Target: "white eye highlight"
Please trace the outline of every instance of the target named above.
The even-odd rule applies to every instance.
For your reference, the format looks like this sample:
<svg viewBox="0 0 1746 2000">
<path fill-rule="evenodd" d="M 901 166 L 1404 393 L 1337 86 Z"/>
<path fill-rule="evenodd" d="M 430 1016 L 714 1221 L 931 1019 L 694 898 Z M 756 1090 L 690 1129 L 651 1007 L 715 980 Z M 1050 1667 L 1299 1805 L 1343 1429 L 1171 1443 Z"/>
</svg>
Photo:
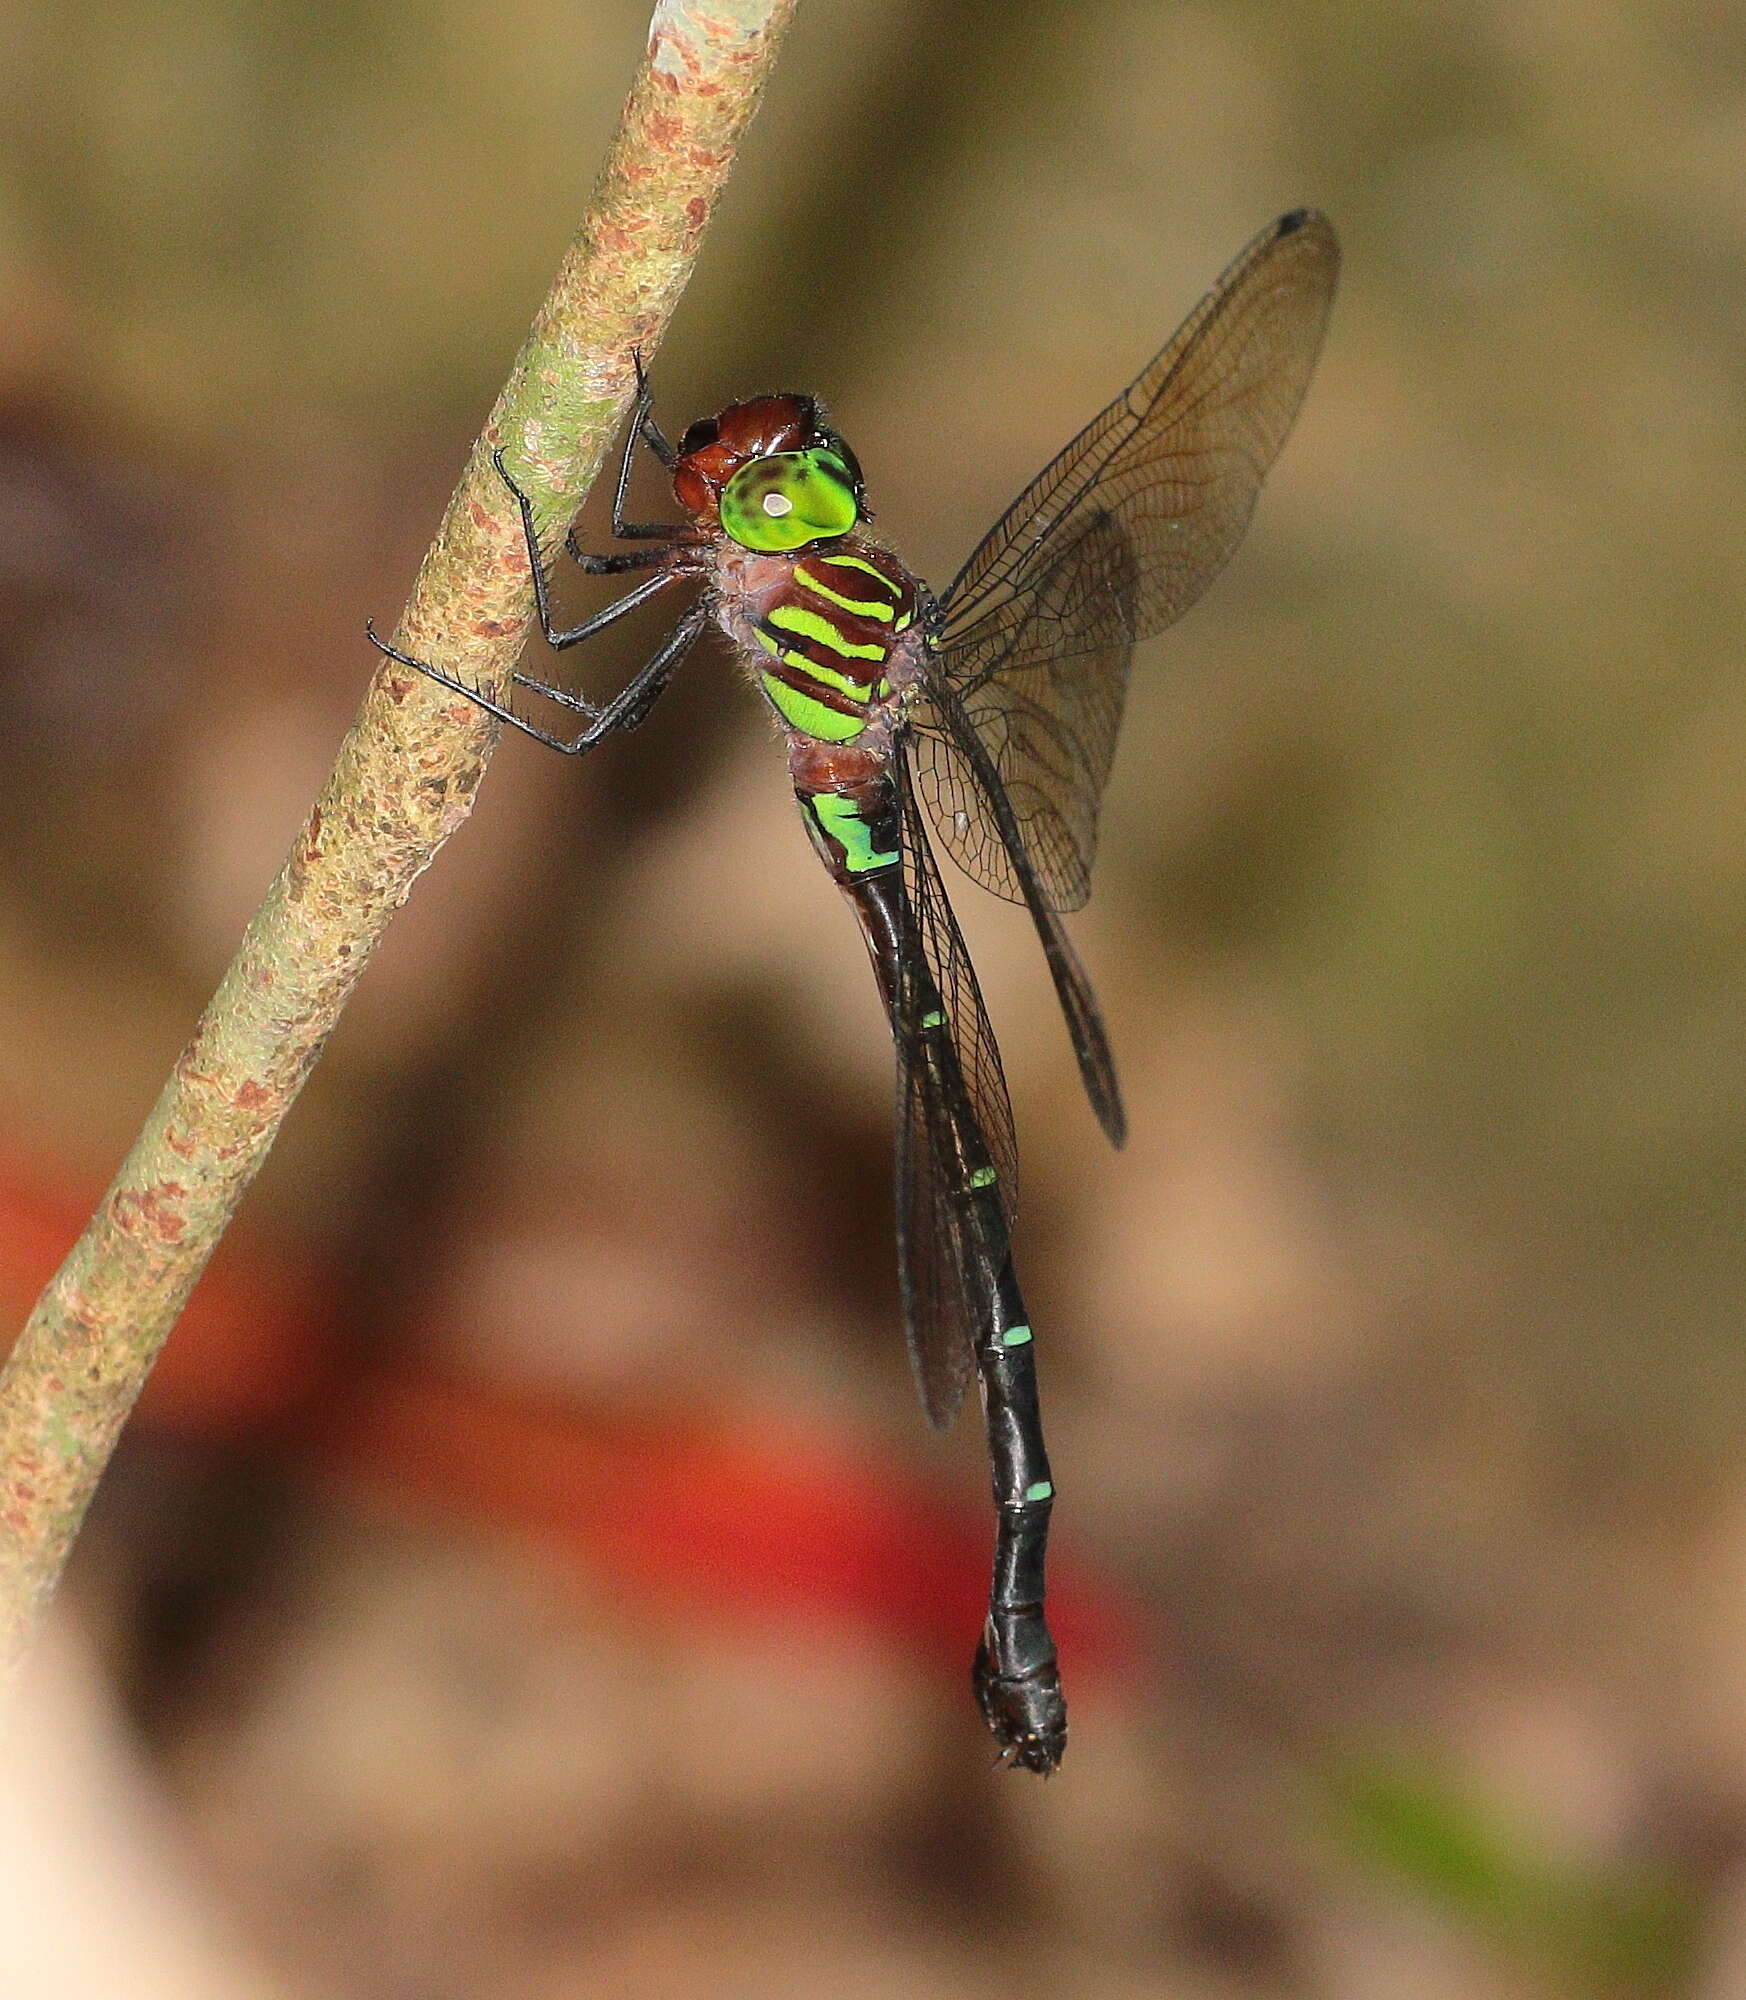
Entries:
<svg viewBox="0 0 1746 2000">
<path fill-rule="evenodd" d="M 770 492 L 763 497 L 762 506 L 767 515 L 778 518 L 787 515 L 793 511 L 793 501 L 779 492 Z"/>
</svg>

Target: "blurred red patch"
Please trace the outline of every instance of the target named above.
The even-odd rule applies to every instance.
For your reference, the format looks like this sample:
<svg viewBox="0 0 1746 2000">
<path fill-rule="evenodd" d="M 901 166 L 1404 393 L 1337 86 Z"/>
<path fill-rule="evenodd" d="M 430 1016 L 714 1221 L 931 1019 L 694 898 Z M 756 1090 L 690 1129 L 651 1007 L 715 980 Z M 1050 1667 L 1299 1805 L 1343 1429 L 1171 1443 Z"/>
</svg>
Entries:
<svg viewBox="0 0 1746 2000">
<path fill-rule="evenodd" d="M 233 1227 L 216 1254 L 148 1381 L 137 1412 L 140 1420 L 182 1436 L 220 1438 L 248 1436 L 295 1410 L 313 1393 L 325 1370 L 328 1347 L 320 1289 L 277 1263 L 244 1228 Z M 0 1311 L 14 1328 L 22 1323 L 103 1196 L 103 1189 L 40 1177 L 36 1163 L 0 1152 Z"/>
<path fill-rule="evenodd" d="M 333 1379 L 326 1287 L 279 1264 L 244 1227 L 231 1229 L 147 1383 L 135 1420 L 188 1439 L 236 1442 L 269 1430 L 296 1438 L 310 1409 L 322 1411 L 314 1452 L 329 1469 L 544 1545 L 558 1561 L 603 1573 L 654 1616 L 764 1622 L 805 1616 L 876 1632 L 960 1666 L 983 1613 L 993 1526 L 975 1509 L 957 1507 L 851 1439 L 758 1411 L 731 1418 L 693 1411 L 591 1412 L 440 1378 Z M 0 1310 L 20 1324 L 101 1197 L 101 1190 L 37 1179 L 26 1161 L 0 1153 Z M 1051 1622 L 1078 1684 L 1132 1675 L 1142 1655 L 1137 1612 L 1060 1556 L 1060 1532 L 1051 1561 Z"/>
<path fill-rule="evenodd" d="M 427 1379 L 386 1386 L 347 1414 L 328 1440 L 331 1461 L 475 1518 L 495 1521 L 611 1578 L 649 1607 L 671 1613 L 764 1621 L 800 1613 L 877 1631 L 961 1665 L 985 1606 L 993 1524 L 940 1501 L 916 1481 L 851 1442 L 761 1413 L 736 1424 L 683 1412 L 637 1418 L 496 1396 L 474 1384 Z M 1051 1623 L 1080 1683 L 1092 1676 L 1128 1677 L 1140 1660 L 1138 1618 L 1117 1596 L 1054 1554 L 1051 1565 Z"/>
</svg>

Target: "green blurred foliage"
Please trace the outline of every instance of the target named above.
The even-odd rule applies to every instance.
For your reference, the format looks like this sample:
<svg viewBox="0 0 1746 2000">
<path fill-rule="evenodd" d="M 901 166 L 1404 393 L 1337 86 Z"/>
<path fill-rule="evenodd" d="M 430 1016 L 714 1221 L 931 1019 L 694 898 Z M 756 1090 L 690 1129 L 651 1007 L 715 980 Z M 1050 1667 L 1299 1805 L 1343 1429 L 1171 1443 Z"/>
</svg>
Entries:
<svg viewBox="0 0 1746 2000">
<path fill-rule="evenodd" d="M 1456 1920 L 1476 1929 L 1513 1963 L 1540 1972 L 1548 1991 L 1584 1996 L 1651 1996 L 1685 1991 L 1699 1963 L 1700 1903 L 1691 1885 L 1672 1872 L 1635 1865 L 1584 1868 L 1552 1857 L 1542 1843 L 1475 1798 L 1452 1773 L 1422 1761 L 1355 1756 L 1329 1768 L 1323 1781 L 1328 1828 L 1337 1847 L 1384 1878 L 1405 1885 Z"/>
</svg>

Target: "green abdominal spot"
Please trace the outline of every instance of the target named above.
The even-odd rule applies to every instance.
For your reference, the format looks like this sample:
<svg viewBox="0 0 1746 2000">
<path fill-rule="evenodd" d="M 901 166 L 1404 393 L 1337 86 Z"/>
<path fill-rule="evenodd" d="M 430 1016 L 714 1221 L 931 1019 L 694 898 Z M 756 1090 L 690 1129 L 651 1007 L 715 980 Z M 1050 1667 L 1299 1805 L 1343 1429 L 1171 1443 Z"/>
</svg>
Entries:
<svg viewBox="0 0 1746 2000">
<path fill-rule="evenodd" d="M 875 850 L 870 828 L 853 801 L 839 794 L 821 793 L 809 797 L 808 805 L 818 824 L 843 849 L 846 865 L 852 874 L 866 873 L 893 866 L 900 860 L 899 852 Z"/>
<path fill-rule="evenodd" d="M 866 726 L 866 717 L 858 715 L 847 715 L 789 686 L 773 674 L 764 673 L 759 676 L 763 688 L 785 723 L 804 734 L 824 741 L 847 742 L 862 733 Z"/>
</svg>

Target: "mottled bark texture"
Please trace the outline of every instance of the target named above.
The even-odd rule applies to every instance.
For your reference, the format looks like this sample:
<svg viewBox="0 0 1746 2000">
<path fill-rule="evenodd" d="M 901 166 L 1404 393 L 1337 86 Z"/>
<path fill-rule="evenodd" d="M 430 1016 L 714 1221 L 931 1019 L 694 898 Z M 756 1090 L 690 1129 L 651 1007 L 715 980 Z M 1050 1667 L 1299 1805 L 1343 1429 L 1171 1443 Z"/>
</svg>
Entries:
<svg viewBox="0 0 1746 2000">
<path fill-rule="evenodd" d="M 410 671 L 384 663 L 296 844 L 103 1203 L 36 1306 L 0 1379 L 0 1667 L 17 1663 L 52 1593 L 91 1496 L 147 1373 L 312 1065 L 384 927 L 441 845 L 467 815 L 497 730 L 479 709 Z M 645 60 L 584 222 L 459 483 L 397 629 L 398 644 L 484 687 L 504 687 L 529 625 L 533 598 L 517 511 L 489 462 L 501 442 L 525 477 L 544 525 L 566 518 L 596 473 L 633 388 L 632 350 L 652 353 L 677 301 L 795 0 L 658 0 Z"/>
</svg>

